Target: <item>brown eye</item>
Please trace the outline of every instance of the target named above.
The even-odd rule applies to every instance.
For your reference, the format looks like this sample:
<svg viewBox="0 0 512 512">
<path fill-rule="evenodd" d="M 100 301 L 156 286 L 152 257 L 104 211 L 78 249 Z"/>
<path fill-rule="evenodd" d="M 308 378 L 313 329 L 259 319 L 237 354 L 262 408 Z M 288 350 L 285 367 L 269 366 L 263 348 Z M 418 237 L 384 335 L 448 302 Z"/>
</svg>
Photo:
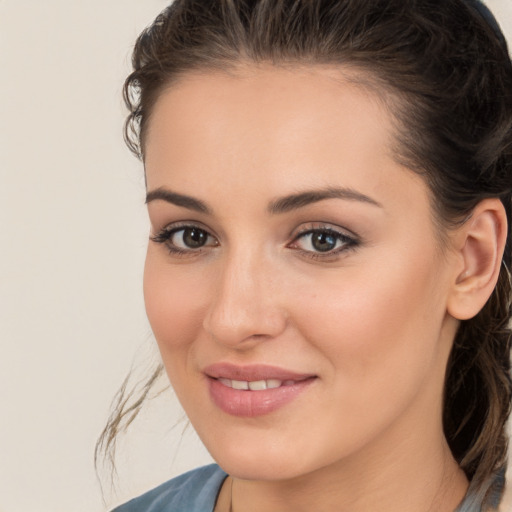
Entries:
<svg viewBox="0 0 512 512">
<path fill-rule="evenodd" d="M 172 238 L 172 242 L 179 247 L 183 246 L 185 248 L 193 249 L 197 249 L 204 246 L 208 241 L 209 234 L 204 230 L 194 227 L 189 228 L 185 228 L 175 232 Z"/>
<path fill-rule="evenodd" d="M 333 234 L 325 232 L 317 232 L 311 234 L 311 246 L 316 250 L 320 252 L 327 252 L 332 250 L 336 247 L 337 239 Z"/>
</svg>

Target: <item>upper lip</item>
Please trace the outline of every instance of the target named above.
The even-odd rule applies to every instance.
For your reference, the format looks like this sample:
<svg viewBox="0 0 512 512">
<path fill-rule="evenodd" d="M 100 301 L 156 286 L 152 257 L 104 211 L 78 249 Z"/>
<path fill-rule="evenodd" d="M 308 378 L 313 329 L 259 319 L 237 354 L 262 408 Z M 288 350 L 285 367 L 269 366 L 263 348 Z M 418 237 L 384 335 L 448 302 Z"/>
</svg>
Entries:
<svg viewBox="0 0 512 512">
<path fill-rule="evenodd" d="M 237 365 L 229 363 L 216 363 L 206 367 L 203 371 L 209 377 L 217 379 L 222 378 L 226 379 L 251 382 L 255 381 L 273 379 L 284 381 L 290 380 L 295 381 L 304 380 L 316 376 L 310 373 L 300 373 L 293 371 L 270 365 L 261 364 L 243 365 Z"/>
</svg>

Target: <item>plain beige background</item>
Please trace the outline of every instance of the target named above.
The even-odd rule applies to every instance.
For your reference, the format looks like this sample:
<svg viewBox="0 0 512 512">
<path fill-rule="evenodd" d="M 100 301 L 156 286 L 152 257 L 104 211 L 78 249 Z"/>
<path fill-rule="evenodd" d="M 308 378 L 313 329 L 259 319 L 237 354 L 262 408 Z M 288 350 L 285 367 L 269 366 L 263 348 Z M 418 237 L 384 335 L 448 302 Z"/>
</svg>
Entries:
<svg viewBox="0 0 512 512">
<path fill-rule="evenodd" d="M 143 203 L 144 189 L 141 165 L 123 146 L 121 128 L 125 112 L 121 100 L 121 84 L 129 69 L 129 54 L 137 33 L 167 4 L 167 0 L 0 0 L 0 346 L 0 512 L 100 512 L 170 477 L 210 460 L 191 429 L 186 429 L 178 406 L 171 393 L 160 398 L 149 408 L 120 447 L 118 492 L 114 495 L 103 472 L 107 505 L 103 503 L 93 464 L 94 443 L 105 422 L 110 401 L 134 360 L 143 373 L 157 358 L 143 308 L 141 284 L 147 225 Z M 512 41 L 512 1 L 488 0 L 509 37 Z"/>
</svg>

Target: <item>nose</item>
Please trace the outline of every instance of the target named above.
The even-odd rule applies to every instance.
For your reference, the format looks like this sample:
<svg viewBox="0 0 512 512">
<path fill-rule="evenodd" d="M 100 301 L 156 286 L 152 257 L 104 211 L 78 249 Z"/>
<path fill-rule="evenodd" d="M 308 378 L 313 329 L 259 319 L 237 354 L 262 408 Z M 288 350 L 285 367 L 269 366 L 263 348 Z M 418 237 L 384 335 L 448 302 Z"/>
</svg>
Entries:
<svg viewBox="0 0 512 512">
<path fill-rule="evenodd" d="M 225 262 L 215 281 L 215 288 L 213 292 L 213 298 L 204 317 L 203 326 L 216 342 L 238 349 L 246 349 L 259 342 L 277 337 L 285 329 L 287 320 L 284 309 L 278 304 L 277 293 L 277 275 L 271 264 L 258 257 L 245 255 L 238 257 L 234 256 Z"/>
</svg>

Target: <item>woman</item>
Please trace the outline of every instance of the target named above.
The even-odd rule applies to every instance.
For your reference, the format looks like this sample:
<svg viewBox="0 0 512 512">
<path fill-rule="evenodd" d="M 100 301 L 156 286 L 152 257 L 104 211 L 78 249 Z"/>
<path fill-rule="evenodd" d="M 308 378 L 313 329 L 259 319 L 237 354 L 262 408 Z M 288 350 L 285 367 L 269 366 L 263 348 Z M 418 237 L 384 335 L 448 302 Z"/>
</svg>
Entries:
<svg viewBox="0 0 512 512">
<path fill-rule="evenodd" d="M 463 0 L 176 0 L 138 39 L 133 58 L 134 70 L 124 86 L 130 114 L 127 124 L 127 143 L 144 160 L 151 231 L 144 278 L 146 309 L 169 379 L 195 429 L 218 464 L 186 474 L 121 507 L 117 511 L 324 511 L 437 512 L 497 510 L 502 496 L 506 458 L 505 423 L 510 409 L 510 223 L 512 176 L 512 70 L 503 36 L 487 9 L 480 2 Z M 104 440 L 113 439 L 127 409 L 121 406 L 106 429 Z"/>
</svg>

